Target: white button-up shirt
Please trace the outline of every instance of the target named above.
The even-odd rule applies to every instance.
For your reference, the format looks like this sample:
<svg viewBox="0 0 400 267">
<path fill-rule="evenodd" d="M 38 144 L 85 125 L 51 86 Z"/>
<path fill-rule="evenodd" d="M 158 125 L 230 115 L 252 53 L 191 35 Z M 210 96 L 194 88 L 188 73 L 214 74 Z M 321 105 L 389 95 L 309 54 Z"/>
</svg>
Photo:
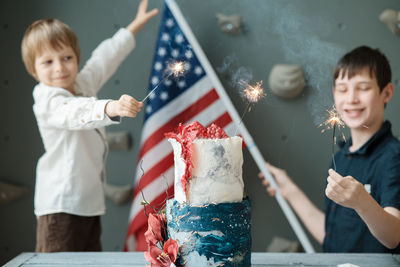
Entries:
<svg viewBox="0 0 400 267">
<path fill-rule="evenodd" d="M 104 160 L 108 151 L 104 140 L 104 126 L 120 122 L 111 120 L 105 113 L 105 105 L 111 100 L 98 100 L 95 95 L 103 85 L 114 73 L 120 64 L 134 48 L 135 40 L 130 31 L 121 28 L 113 37 L 104 41 L 93 51 L 92 55 L 78 75 L 75 82 L 75 90 L 77 97 L 65 89 L 48 86 L 42 83 L 35 86 L 33 93 L 34 102 L 33 109 L 45 149 L 45 153 L 40 158 L 37 165 L 36 174 L 35 198 L 34 203 L 36 216 L 62 212 L 72 214 L 84 216 L 93 216 L 105 214 L 105 204 L 103 188 L 104 177 Z"/>
</svg>

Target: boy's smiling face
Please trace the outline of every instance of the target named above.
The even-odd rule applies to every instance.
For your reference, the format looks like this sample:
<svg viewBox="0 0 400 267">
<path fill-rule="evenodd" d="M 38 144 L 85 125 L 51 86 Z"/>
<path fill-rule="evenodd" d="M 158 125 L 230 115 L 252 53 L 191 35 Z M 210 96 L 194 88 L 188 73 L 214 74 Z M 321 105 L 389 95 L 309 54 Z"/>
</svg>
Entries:
<svg viewBox="0 0 400 267">
<path fill-rule="evenodd" d="M 364 68 L 361 72 L 349 79 L 348 75 L 346 73 L 343 77 L 341 72 L 336 80 L 333 90 L 334 99 L 336 108 L 342 119 L 350 129 L 378 129 L 383 122 L 385 104 L 389 102 L 393 93 L 393 86 L 390 82 L 380 93 L 380 90 L 375 77 L 371 77 L 368 68 Z"/>
<path fill-rule="evenodd" d="M 62 45 L 60 49 L 55 49 L 49 46 L 43 49 L 40 55 L 35 58 L 35 78 L 39 81 L 47 85 L 55 87 L 63 88 L 69 91 L 74 94 L 74 84 L 78 71 L 78 65 L 77 58 L 72 48 L 69 46 Z"/>
</svg>

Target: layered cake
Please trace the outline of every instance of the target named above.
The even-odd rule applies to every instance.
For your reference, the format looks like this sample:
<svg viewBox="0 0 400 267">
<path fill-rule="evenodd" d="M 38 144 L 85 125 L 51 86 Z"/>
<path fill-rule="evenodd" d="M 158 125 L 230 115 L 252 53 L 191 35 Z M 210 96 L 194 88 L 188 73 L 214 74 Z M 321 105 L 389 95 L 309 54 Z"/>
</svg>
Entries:
<svg viewBox="0 0 400 267">
<path fill-rule="evenodd" d="M 223 130 L 214 124 L 206 128 L 196 121 L 185 126 L 180 125 L 176 133 L 170 133 L 166 135 L 174 150 L 175 171 L 175 193 L 173 199 L 168 200 L 166 210 L 168 236 L 177 241 L 179 248 L 179 256 L 177 260 L 177 265 L 188 266 L 251 266 L 251 228 L 250 203 L 247 198 L 243 199 L 244 187 L 242 176 L 243 157 L 242 152 L 242 139 L 238 136 L 228 137 Z"/>
</svg>

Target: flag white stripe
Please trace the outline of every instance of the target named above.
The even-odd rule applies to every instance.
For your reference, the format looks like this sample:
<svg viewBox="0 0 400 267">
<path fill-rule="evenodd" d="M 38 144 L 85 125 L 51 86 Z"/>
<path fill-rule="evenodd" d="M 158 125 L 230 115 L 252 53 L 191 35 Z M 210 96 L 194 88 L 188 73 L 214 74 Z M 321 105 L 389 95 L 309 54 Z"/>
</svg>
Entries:
<svg viewBox="0 0 400 267">
<path fill-rule="evenodd" d="M 235 133 L 236 129 L 236 125 L 233 121 L 227 125 L 226 126 L 224 129 L 224 130 L 228 136 L 233 136 Z"/>
<path fill-rule="evenodd" d="M 149 185 L 142 189 L 144 195 L 147 201 L 151 203 L 156 198 L 167 190 L 167 182 L 169 186 L 173 185 L 174 181 L 174 170 L 173 165 L 162 175 L 153 180 Z M 130 221 L 140 212 L 144 212 L 141 203 L 143 200 L 141 193 L 134 198 L 134 199 L 131 205 L 129 220 Z"/>
<path fill-rule="evenodd" d="M 170 143 L 166 140 L 168 139 L 164 139 L 160 142 L 150 150 L 140 159 L 138 164 L 142 166 L 144 173 L 145 173 L 159 163 L 159 161 L 172 152 L 172 148 Z M 140 178 L 143 174 L 141 168 L 137 168 L 136 173 L 136 184 L 139 180 L 139 176 Z"/>
</svg>

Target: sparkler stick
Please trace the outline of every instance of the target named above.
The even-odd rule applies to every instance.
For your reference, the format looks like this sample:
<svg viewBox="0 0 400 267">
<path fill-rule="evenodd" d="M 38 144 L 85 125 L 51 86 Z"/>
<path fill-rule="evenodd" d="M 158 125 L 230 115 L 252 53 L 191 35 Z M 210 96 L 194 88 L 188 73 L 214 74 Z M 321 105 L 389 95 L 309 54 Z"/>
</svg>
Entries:
<svg viewBox="0 0 400 267">
<path fill-rule="evenodd" d="M 154 91 L 158 88 L 160 84 L 170 77 L 173 73 L 170 73 L 170 74 L 166 76 L 152 89 L 145 97 L 141 102 L 144 102 Z"/>
<path fill-rule="evenodd" d="M 326 126 L 324 127 L 327 127 L 320 132 L 323 133 L 327 130 L 332 129 L 333 129 L 332 144 L 332 158 L 335 171 L 336 171 L 336 165 L 334 155 L 334 147 L 336 143 L 336 134 L 335 136 L 336 129 L 336 125 L 338 129 L 346 127 L 345 126 L 345 125 L 338 114 L 335 106 L 334 106 L 329 110 L 327 110 L 329 116 L 327 120 L 319 125 L 318 127 Z M 344 138 L 344 134 L 342 132 L 342 138 Z"/>
<path fill-rule="evenodd" d="M 233 135 L 236 135 L 239 127 L 242 122 L 245 115 L 245 114 L 251 110 L 251 104 L 254 103 L 258 102 L 260 99 L 266 95 L 262 87 L 262 81 L 257 82 L 256 85 L 252 86 L 243 81 L 240 81 L 239 84 L 245 87 L 241 93 L 243 97 L 248 101 L 247 105 L 243 113 L 239 122 L 236 127 L 235 134 Z"/>
<path fill-rule="evenodd" d="M 176 62 L 173 64 L 169 64 L 167 67 L 167 69 L 170 73 L 163 78 L 145 97 L 141 102 L 144 102 L 159 86 L 162 83 L 166 80 L 171 76 L 173 75 L 176 77 L 184 73 L 184 66 L 183 62 L 179 61 L 180 62 Z"/>
</svg>

